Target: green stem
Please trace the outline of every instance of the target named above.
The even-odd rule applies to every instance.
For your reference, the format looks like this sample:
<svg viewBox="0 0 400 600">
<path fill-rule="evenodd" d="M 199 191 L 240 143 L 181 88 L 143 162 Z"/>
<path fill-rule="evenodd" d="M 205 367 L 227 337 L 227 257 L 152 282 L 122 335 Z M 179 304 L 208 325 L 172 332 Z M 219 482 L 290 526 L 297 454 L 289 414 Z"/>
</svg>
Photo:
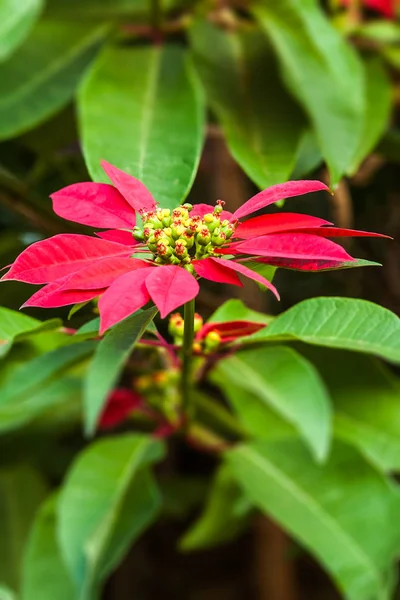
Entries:
<svg viewBox="0 0 400 600">
<path fill-rule="evenodd" d="M 191 377 L 191 362 L 193 351 L 194 327 L 195 301 L 194 299 L 184 305 L 184 330 L 182 356 L 182 376 L 181 381 L 182 403 L 182 408 L 184 412 L 191 413 L 191 388 L 192 384 Z"/>
</svg>

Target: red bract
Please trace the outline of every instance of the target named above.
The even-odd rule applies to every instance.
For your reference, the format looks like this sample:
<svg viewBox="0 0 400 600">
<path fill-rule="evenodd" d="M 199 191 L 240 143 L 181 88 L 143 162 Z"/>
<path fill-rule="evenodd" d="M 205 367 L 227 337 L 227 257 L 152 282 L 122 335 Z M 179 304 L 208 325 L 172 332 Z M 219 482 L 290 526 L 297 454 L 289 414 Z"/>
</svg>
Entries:
<svg viewBox="0 0 400 600">
<path fill-rule="evenodd" d="M 362 0 L 361 4 L 362 4 L 367 8 L 375 11 L 382 14 L 389 19 L 394 19 L 396 16 L 396 8 L 399 4 L 399 0 Z M 343 6 L 348 6 L 351 0 L 339 0 Z"/>
<path fill-rule="evenodd" d="M 128 389 L 121 388 L 115 390 L 110 394 L 99 423 L 99 428 L 105 430 L 116 426 L 126 420 L 131 412 L 142 407 L 142 400 L 139 395 Z"/>
<path fill-rule="evenodd" d="M 63 234 L 32 244 L 15 261 L 3 280 L 17 280 L 35 284 L 47 284 L 27 301 L 25 306 L 55 307 L 81 302 L 100 297 L 101 333 L 151 301 L 157 306 L 163 318 L 178 307 L 194 298 L 199 292 L 198 277 L 222 283 L 241 285 L 238 275 L 246 276 L 268 288 L 279 298 L 278 292 L 270 281 L 254 270 L 254 262 L 304 270 L 337 269 L 361 264 L 341 247 L 327 238 L 339 236 L 379 236 L 379 234 L 334 228 L 328 221 L 316 217 L 292 213 L 268 214 L 247 219 L 243 223 L 238 220 L 281 199 L 329 189 L 320 181 L 292 181 L 274 186 L 257 194 L 233 213 L 224 210 L 222 200 L 214 206 L 203 204 L 193 207 L 187 204 L 173 210 L 159 209 L 147 188 L 130 175 L 103 161 L 102 165 L 113 184 L 83 183 L 66 187 L 52 195 L 55 213 L 64 218 L 97 228 L 105 228 L 94 236 Z M 137 226 L 137 211 L 141 216 L 143 226 Z M 246 261 L 252 261 L 252 268 L 246 267 Z"/>
<path fill-rule="evenodd" d="M 241 337 L 244 337 L 252 334 L 264 328 L 267 325 L 260 323 L 242 320 L 235 320 L 237 321 L 219 322 L 211 322 L 204 325 L 196 335 L 196 340 L 203 340 L 211 333 L 215 333 L 219 336 L 221 344 L 234 341 Z"/>
</svg>

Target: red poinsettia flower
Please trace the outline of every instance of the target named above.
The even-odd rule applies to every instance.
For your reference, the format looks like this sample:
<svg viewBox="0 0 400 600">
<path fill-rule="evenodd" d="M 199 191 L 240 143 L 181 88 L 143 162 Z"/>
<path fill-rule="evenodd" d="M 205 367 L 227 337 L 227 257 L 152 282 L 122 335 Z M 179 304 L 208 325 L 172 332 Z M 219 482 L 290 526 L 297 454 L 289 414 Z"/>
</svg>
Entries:
<svg viewBox="0 0 400 600">
<path fill-rule="evenodd" d="M 362 4 L 367 8 L 375 11 L 383 15 L 389 19 L 394 19 L 396 15 L 396 8 L 399 4 L 399 0 L 362 0 Z M 350 0 L 341 0 L 341 4 L 345 6 L 349 5 Z"/>
<path fill-rule="evenodd" d="M 108 399 L 99 423 L 99 429 L 106 430 L 114 427 L 126 420 L 133 411 L 139 409 L 143 406 L 143 402 L 140 396 L 131 390 L 123 388 L 118 388 L 111 393 Z"/>
<path fill-rule="evenodd" d="M 316 270 L 357 266 L 358 262 L 341 247 L 328 239 L 337 236 L 379 236 L 379 234 L 334 228 L 325 220 L 312 216 L 289 213 L 262 215 L 240 222 L 242 218 L 282 199 L 329 188 L 319 181 L 292 181 L 274 186 L 257 194 L 232 214 L 223 210 L 223 201 L 218 201 L 215 207 L 202 204 L 193 207 L 187 204 L 172 210 L 158 209 L 152 196 L 145 186 L 133 177 L 103 160 L 102 165 L 113 185 L 93 182 L 70 185 L 52 195 L 54 211 L 60 216 L 78 223 L 108 229 L 97 233 L 97 237 L 75 234 L 61 234 L 33 244 L 21 253 L 2 280 L 19 280 L 33 284 L 47 284 L 30 298 L 23 306 L 57 307 L 81 302 L 100 297 L 101 333 L 151 301 L 158 307 L 162 319 L 178 307 L 194 298 L 199 292 L 198 278 L 241 286 L 238 274 L 246 276 L 267 287 L 279 298 L 278 292 L 270 281 L 244 264 L 250 260 L 288 268 Z M 136 226 L 136 213 L 141 214 L 142 226 Z"/>
<path fill-rule="evenodd" d="M 219 322 L 210 322 L 203 325 L 196 335 L 195 339 L 199 341 L 204 340 L 213 335 L 215 340 L 219 343 L 227 343 L 235 341 L 241 337 L 245 337 L 263 329 L 266 325 L 262 323 L 243 320 L 235 320 L 237 321 Z"/>
</svg>

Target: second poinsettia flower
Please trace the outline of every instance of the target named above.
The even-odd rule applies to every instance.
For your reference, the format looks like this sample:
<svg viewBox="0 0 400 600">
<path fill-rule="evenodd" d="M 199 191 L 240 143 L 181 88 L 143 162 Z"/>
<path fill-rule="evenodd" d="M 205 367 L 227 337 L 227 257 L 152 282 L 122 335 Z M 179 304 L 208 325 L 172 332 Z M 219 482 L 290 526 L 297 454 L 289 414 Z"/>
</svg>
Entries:
<svg viewBox="0 0 400 600">
<path fill-rule="evenodd" d="M 241 286 L 240 275 L 250 278 L 269 289 L 279 298 L 279 294 L 273 284 L 257 271 L 257 265 L 266 264 L 300 270 L 338 269 L 366 264 L 350 256 L 343 247 L 328 239 L 340 236 L 383 236 L 379 234 L 336 228 L 326 220 L 308 215 L 289 213 L 271 214 L 242 219 L 282 199 L 318 191 L 330 191 L 321 181 L 293 181 L 273 186 L 257 194 L 232 214 L 223 208 L 224 202 L 218 201 L 215 206 L 203 204 L 178 206 L 173 210 L 158 208 L 149 190 L 134 177 L 103 161 L 102 165 L 113 185 L 90 182 L 71 185 L 52 195 L 54 211 L 63 218 L 104 230 L 95 233 L 97 237 L 75 234 L 61 234 L 33 244 L 23 251 L 2 280 L 18 280 L 33 284 L 46 284 L 27 301 L 25 305 L 51 308 L 87 301 L 98 297 L 101 320 L 101 333 L 152 301 L 158 308 L 163 318 L 180 306 L 196 297 L 199 291 L 199 278 Z"/>
</svg>

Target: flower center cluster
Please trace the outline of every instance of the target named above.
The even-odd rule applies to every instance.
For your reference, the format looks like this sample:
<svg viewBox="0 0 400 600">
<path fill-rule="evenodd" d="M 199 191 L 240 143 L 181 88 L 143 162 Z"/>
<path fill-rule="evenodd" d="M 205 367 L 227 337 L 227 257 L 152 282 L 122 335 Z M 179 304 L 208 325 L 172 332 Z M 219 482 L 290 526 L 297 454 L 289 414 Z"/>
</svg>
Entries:
<svg viewBox="0 0 400 600">
<path fill-rule="evenodd" d="M 153 254 L 155 263 L 163 265 L 168 264 L 183 266 L 192 271 L 191 260 L 200 259 L 215 255 L 215 249 L 224 245 L 232 236 L 236 228 L 236 224 L 220 218 L 225 203 L 219 200 L 212 213 L 205 214 L 203 218 L 199 216 L 190 216 L 193 206 L 189 203 L 176 208 L 172 212 L 168 209 L 161 209 L 149 212 L 141 212 L 143 228 L 136 226 L 133 232 L 133 237 L 138 241 L 144 242 Z"/>
</svg>

